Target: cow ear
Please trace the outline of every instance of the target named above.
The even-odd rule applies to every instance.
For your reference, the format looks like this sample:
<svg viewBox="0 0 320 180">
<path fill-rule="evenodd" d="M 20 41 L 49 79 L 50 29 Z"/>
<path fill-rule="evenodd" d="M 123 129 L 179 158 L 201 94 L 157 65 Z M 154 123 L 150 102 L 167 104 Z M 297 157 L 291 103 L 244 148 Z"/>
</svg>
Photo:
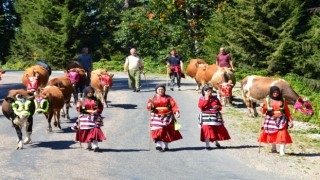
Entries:
<svg viewBox="0 0 320 180">
<path fill-rule="evenodd" d="M 112 77 L 114 77 L 114 74 L 108 74 Z"/>
<path fill-rule="evenodd" d="M 5 100 L 10 103 L 13 103 L 15 101 L 14 98 L 10 97 L 6 97 Z"/>
<path fill-rule="evenodd" d="M 69 70 L 64 70 L 64 73 L 67 74 Z"/>
</svg>

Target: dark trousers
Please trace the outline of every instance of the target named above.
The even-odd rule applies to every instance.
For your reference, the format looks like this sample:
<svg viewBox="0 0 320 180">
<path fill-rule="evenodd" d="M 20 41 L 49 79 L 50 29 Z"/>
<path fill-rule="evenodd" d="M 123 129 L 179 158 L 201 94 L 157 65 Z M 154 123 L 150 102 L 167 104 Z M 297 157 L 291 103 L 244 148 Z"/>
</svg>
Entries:
<svg viewBox="0 0 320 180">
<path fill-rule="evenodd" d="M 171 81 L 170 85 L 173 89 L 175 82 L 175 77 L 177 80 L 177 84 L 178 88 L 180 88 L 181 80 L 181 71 L 179 68 L 178 73 L 173 69 L 170 74 L 170 77 Z"/>
</svg>

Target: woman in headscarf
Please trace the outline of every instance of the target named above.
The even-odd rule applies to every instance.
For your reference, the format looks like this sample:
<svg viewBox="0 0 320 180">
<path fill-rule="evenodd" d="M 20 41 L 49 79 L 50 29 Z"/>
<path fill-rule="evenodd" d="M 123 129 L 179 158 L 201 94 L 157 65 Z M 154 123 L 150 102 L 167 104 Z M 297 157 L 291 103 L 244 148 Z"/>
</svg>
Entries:
<svg viewBox="0 0 320 180">
<path fill-rule="evenodd" d="M 168 143 L 181 139 L 183 139 L 179 131 L 175 127 L 175 120 L 176 122 L 175 115 L 178 119 L 180 116 L 180 114 L 178 106 L 175 101 L 171 96 L 165 94 L 166 89 L 164 84 L 160 84 L 155 87 L 156 95 L 148 100 L 147 104 L 147 108 L 150 113 L 150 119 L 151 135 L 153 140 L 156 144 L 156 150 L 163 152 L 169 150 Z"/>
<path fill-rule="evenodd" d="M 100 152 L 99 145 L 98 147 L 98 142 L 103 142 L 101 141 L 106 140 L 106 138 L 103 132 L 100 128 L 103 124 L 103 120 L 101 116 L 101 115 L 103 108 L 101 101 L 94 96 L 94 89 L 90 86 L 89 86 L 84 89 L 84 97 L 81 102 L 80 100 L 78 103 L 76 107 L 77 110 L 80 114 L 78 118 L 79 118 L 80 125 L 80 129 L 78 129 L 78 122 L 75 123 L 72 128 L 77 129 L 76 134 L 76 141 L 79 141 L 83 143 L 87 143 L 87 148 L 88 150 L 92 150 L 95 152 Z"/>
<path fill-rule="evenodd" d="M 210 142 L 215 142 L 215 145 L 219 148 L 222 146 L 217 142 L 219 141 L 228 140 L 231 138 L 230 137 L 227 130 L 224 125 L 224 123 L 221 112 L 220 111 L 222 110 L 222 106 L 218 98 L 217 97 L 212 95 L 213 91 L 213 87 L 205 85 L 202 90 L 202 94 L 203 96 L 199 98 L 198 107 L 200 108 L 201 112 L 199 118 L 199 124 L 201 125 L 201 129 L 200 140 L 205 143 L 205 150 L 209 150 L 213 149 L 210 146 Z"/>
<path fill-rule="evenodd" d="M 288 125 L 293 128 L 293 123 L 289 108 L 286 100 L 282 96 L 281 90 L 276 86 L 271 86 L 269 96 L 265 99 L 263 104 L 260 110 L 262 114 L 266 114 L 265 119 L 262 125 L 262 131 L 260 136 L 257 142 L 271 143 L 272 147 L 271 152 L 273 153 L 277 153 L 276 144 L 280 144 L 280 154 L 281 156 L 285 155 L 285 144 L 289 144 L 293 142 L 288 132 Z"/>
</svg>

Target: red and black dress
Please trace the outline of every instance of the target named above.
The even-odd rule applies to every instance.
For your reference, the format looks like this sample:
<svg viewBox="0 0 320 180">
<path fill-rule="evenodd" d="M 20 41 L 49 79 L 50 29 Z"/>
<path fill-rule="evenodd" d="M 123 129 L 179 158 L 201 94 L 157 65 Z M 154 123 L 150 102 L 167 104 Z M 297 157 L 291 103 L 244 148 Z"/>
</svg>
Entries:
<svg viewBox="0 0 320 180">
<path fill-rule="evenodd" d="M 172 97 L 167 95 L 161 96 L 156 95 L 148 100 L 148 104 L 152 104 L 146 108 L 151 112 L 150 115 L 150 122 L 151 134 L 153 141 L 158 142 L 156 141 L 169 142 L 175 141 L 183 138 L 182 137 L 182 136 L 178 130 L 175 130 L 174 123 L 176 120 L 174 116 L 174 113 L 179 112 L 178 106 Z"/>
<path fill-rule="evenodd" d="M 201 126 L 201 131 L 200 140 L 205 143 L 205 139 L 209 139 L 210 142 L 227 140 L 231 139 L 227 130 L 224 125 L 224 123 L 222 117 L 220 110 L 221 111 L 222 107 L 220 102 L 216 96 L 211 96 L 207 101 L 204 96 L 199 99 L 198 106 L 201 110 L 201 112 L 199 116 L 199 123 Z M 216 109 L 214 108 L 217 104 L 218 108 Z"/>
<path fill-rule="evenodd" d="M 77 105 L 77 109 L 80 113 L 79 117 L 80 125 L 80 129 L 78 129 L 78 122 L 75 123 L 72 128 L 77 129 L 76 134 L 76 141 L 78 141 L 88 143 L 92 142 L 94 140 L 101 142 L 106 139 L 106 138 L 103 132 L 99 127 L 103 126 L 103 121 L 101 115 L 103 108 L 101 101 L 96 99 L 97 98 L 84 98 L 83 101 L 79 101 Z"/>
<path fill-rule="evenodd" d="M 262 128 L 263 129 L 260 136 L 258 140 L 258 142 L 270 143 L 279 144 L 285 144 L 292 143 L 292 140 L 288 132 L 288 121 L 292 121 L 292 118 L 287 103 L 284 99 L 276 100 L 270 99 L 272 98 L 267 97 L 264 102 L 263 105 L 260 110 L 262 114 L 266 114 L 266 115 Z"/>
</svg>

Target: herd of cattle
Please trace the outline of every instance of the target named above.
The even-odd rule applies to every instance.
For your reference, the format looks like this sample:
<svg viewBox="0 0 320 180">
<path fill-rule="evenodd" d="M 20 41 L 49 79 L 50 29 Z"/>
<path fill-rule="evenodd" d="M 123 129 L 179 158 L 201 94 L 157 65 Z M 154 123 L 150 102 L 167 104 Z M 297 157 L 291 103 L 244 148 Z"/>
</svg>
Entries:
<svg viewBox="0 0 320 180">
<path fill-rule="evenodd" d="M 51 74 L 51 68 L 50 70 L 45 66 L 37 64 L 25 70 L 22 79 L 22 83 L 27 87 L 24 89 L 10 90 L 7 95 L 2 104 L 2 110 L 5 117 L 12 121 L 12 124 L 17 133 L 18 139 L 17 149 L 22 149 L 24 144 L 32 143 L 31 139 L 33 120 L 33 113 L 43 113 L 48 121 L 47 131 L 52 132 L 51 121 L 54 116 L 54 125 L 60 129 L 61 129 L 60 122 L 60 116 L 69 118 L 69 108 L 71 107 L 70 102 L 72 94 L 74 98 L 74 104 L 77 104 L 79 93 L 82 98 L 82 91 L 86 84 L 86 73 L 82 66 L 74 61 L 68 65 L 64 76 L 53 78 L 49 81 L 49 77 Z M 103 70 L 99 69 L 91 72 L 91 85 L 95 90 L 96 94 L 106 107 L 107 95 L 112 85 L 113 74 L 110 74 Z M 22 139 L 22 127 L 26 124 L 26 137 L 24 141 Z M 65 107 L 66 111 L 62 108 Z"/>
<path fill-rule="evenodd" d="M 81 65 L 74 61 L 68 65 L 66 70 L 64 71 L 66 75 L 48 80 L 52 70 L 38 64 L 26 69 L 22 78 L 22 83 L 27 87 L 24 89 L 10 90 L 2 104 L 2 110 L 5 117 L 12 121 L 12 124 L 17 133 L 18 139 L 17 149 L 22 149 L 24 144 L 32 143 L 31 138 L 34 113 L 43 113 L 48 121 L 47 130 L 52 132 L 51 121 L 54 116 L 54 125 L 61 129 L 60 122 L 60 116 L 69 118 L 70 99 L 73 94 L 74 104 L 78 101 L 78 93 L 82 98 L 82 91 L 86 84 L 86 73 Z M 209 65 L 202 59 L 192 59 L 188 65 L 186 71 L 189 76 L 195 79 L 198 86 L 198 90 L 206 84 L 213 86 L 219 93 L 217 93 L 222 100 L 223 105 L 232 104 L 232 88 L 221 88 L 223 84 L 227 83 L 233 87 L 236 83 L 236 79 L 233 72 L 227 68 L 222 68 L 215 65 Z M 244 103 L 247 107 L 250 116 L 257 116 L 256 106 L 258 102 L 268 96 L 270 87 L 274 85 L 279 87 L 282 91 L 284 97 L 290 105 L 296 105 L 299 96 L 292 88 L 289 83 L 282 79 L 257 76 L 246 76 L 241 82 L 242 96 Z M 91 85 L 95 90 L 96 96 L 102 100 L 104 106 L 107 107 L 107 95 L 112 85 L 113 74 L 110 74 L 104 70 L 99 69 L 91 72 Z M 26 124 L 26 137 L 24 141 L 22 139 L 22 127 Z M 313 106 L 304 106 L 311 109 Z M 250 113 L 252 107 L 254 114 Z M 228 91 L 223 94 L 222 96 L 223 91 Z M 65 107 L 65 112 L 62 108 Z"/>
</svg>

